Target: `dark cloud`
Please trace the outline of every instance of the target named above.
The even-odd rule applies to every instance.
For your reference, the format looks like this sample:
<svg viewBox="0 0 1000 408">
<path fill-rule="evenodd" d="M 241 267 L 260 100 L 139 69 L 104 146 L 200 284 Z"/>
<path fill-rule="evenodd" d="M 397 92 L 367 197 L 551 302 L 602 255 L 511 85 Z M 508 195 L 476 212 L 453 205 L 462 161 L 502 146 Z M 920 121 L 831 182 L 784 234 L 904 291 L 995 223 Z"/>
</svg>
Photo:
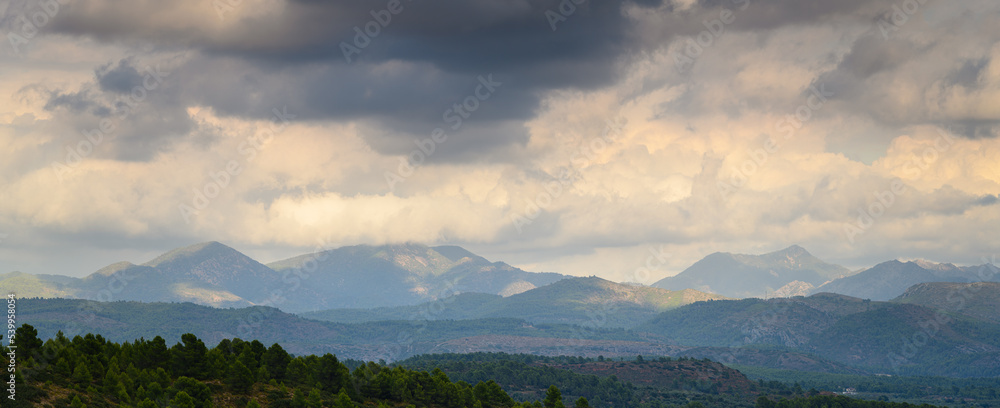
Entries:
<svg viewBox="0 0 1000 408">
<path fill-rule="evenodd" d="M 990 58 L 979 58 L 965 61 L 961 66 L 951 72 L 945 79 L 946 86 L 954 86 L 956 85 L 972 89 L 978 88 L 982 85 L 980 76 L 983 71 L 989 64 L 991 60 Z"/>
<path fill-rule="evenodd" d="M 94 149 L 94 156 L 127 161 L 147 161 L 182 140 L 211 137 L 199 132 L 194 132 L 194 123 L 186 112 L 187 103 L 180 98 L 183 87 L 167 75 L 160 81 L 152 80 L 147 72 L 140 72 L 132 59 L 122 59 L 116 64 L 108 64 L 95 69 L 95 82 L 83 84 L 77 91 L 64 89 L 49 91 L 44 109 L 60 113 L 59 120 L 74 131 L 60 136 L 63 143 L 76 144 L 85 134 L 92 134 L 100 130 L 102 119 L 113 126 L 108 132 L 100 132 L 105 136 Z"/>
<path fill-rule="evenodd" d="M 445 161 L 457 155 L 468 155 L 477 148 L 485 152 L 527 142 L 525 129 L 505 123 L 528 120 L 536 114 L 541 93 L 554 89 L 592 89 L 614 82 L 623 56 L 640 51 L 644 44 L 633 35 L 634 24 L 623 13 L 623 6 L 659 7 L 659 0 L 637 2 L 534 0 L 530 1 L 454 0 L 427 2 L 400 1 L 403 9 L 383 26 L 376 24 L 372 12 L 384 18 L 387 2 L 293 0 L 286 3 L 280 12 L 233 22 L 222 33 L 189 21 L 150 21 L 150 17 L 172 9 L 170 5 L 145 1 L 126 4 L 97 0 L 87 9 L 70 9 L 53 23 L 53 31 L 93 37 L 105 41 L 133 41 L 139 37 L 166 50 L 180 46 L 202 51 L 177 71 L 177 88 L 184 104 L 210 106 L 223 115 L 266 120 L 274 108 L 286 107 L 301 120 L 367 120 L 380 122 L 380 133 L 368 139 L 381 152 L 409 152 L 414 137 L 425 137 L 436 127 L 463 134 L 462 142 L 450 143 L 436 159 Z M 455 130 L 445 117 L 447 110 L 474 94 L 483 76 L 504 84 Z M 102 91 L 127 92 L 143 75 L 124 60 L 113 67 L 103 67 L 97 78 Z M 378 35 L 366 39 L 358 36 L 356 29 L 364 30 L 366 26 L 378 27 Z M 357 47 L 348 64 L 342 45 Z M 191 20 L 206 20 L 205 14 Z"/>
<path fill-rule="evenodd" d="M 874 31 L 858 38 L 852 45 L 850 50 L 840 61 L 834 69 L 819 76 L 814 82 L 814 86 L 824 85 L 828 89 L 835 90 L 834 95 L 829 99 L 840 100 L 857 100 L 865 97 L 866 93 L 870 90 L 869 81 L 877 81 L 876 76 L 881 73 L 888 72 L 917 56 L 921 51 L 917 46 L 904 40 L 892 39 L 886 40 Z"/>
<path fill-rule="evenodd" d="M 133 88 L 142 86 L 142 81 L 143 77 L 135 67 L 133 67 L 129 59 L 121 59 L 117 66 L 110 64 L 99 68 L 95 73 L 99 87 L 103 91 L 107 92 L 122 93 L 122 94 L 131 92 Z"/>
<path fill-rule="evenodd" d="M 82 113 L 89 110 L 95 114 L 101 116 L 108 114 L 108 109 L 93 102 L 86 91 L 63 93 L 59 91 L 50 93 L 50 97 L 43 108 L 48 111 L 51 111 L 63 108 L 75 113 Z"/>
<path fill-rule="evenodd" d="M 955 134 L 971 139 L 995 138 L 1000 136 L 1000 120 L 965 120 L 961 121 L 948 121 L 943 123 L 941 127 L 945 127 Z"/>
<path fill-rule="evenodd" d="M 985 195 L 975 201 L 975 204 L 983 206 L 990 205 L 994 205 L 1000 202 L 1000 195 Z"/>
</svg>

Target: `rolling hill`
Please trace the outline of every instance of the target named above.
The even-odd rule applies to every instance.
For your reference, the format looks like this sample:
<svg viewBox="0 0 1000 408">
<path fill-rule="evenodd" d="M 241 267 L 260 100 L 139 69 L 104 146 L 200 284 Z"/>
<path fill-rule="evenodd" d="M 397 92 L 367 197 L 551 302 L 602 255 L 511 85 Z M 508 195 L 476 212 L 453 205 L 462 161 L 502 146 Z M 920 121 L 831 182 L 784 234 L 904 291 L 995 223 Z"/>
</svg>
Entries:
<svg viewBox="0 0 1000 408">
<path fill-rule="evenodd" d="M 675 276 L 665 278 L 653 284 L 653 286 L 670 290 L 695 289 L 701 291 L 735 298 L 787 296 L 804 294 L 809 290 L 828 281 L 849 275 L 851 271 L 838 265 L 828 264 L 817 258 L 801 247 L 794 245 L 782 250 L 761 255 L 748 255 L 717 252 L 707 256 Z"/>
<path fill-rule="evenodd" d="M 767 300 L 750 299 L 701 302 L 664 312 L 635 330 L 661 335 L 680 345 L 729 348 L 734 361 L 746 360 L 745 350 L 763 347 L 807 353 L 840 364 L 869 372 L 920 375 L 935 373 L 956 376 L 1000 376 L 1000 325 L 993 321 L 958 315 L 942 315 L 939 311 L 918 305 L 871 301 L 833 294 L 824 293 L 806 297 Z M 714 358 L 726 361 L 717 351 Z"/>
<path fill-rule="evenodd" d="M 949 313 L 956 313 L 979 319 L 989 320 L 1000 323 L 1000 283 L 996 282 L 958 283 L 933 282 L 914 285 L 892 301 L 896 303 L 913 304 L 943 311 Z"/>
<path fill-rule="evenodd" d="M 567 278 L 551 284 L 507 297 L 476 293 L 463 293 L 433 302 L 410 306 L 370 309 L 335 309 L 301 314 L 304 317 L 345 323 L 384 320 L 451 320 L 509 317 L 521 318 L 533 323 L 562 323 L 593 327 L 616 327 L 629 328 L 641 323 L 660 312 L 702 300 L 723 299 L 723 297 L 693 290 L 671 291 L 658 288 L 621 284 L 594 277 L 582 278 Z"/>
<path fill-rule="evenodd" d="M 620 330 L 587 329 L 566 325 L 533 325 L 523 320 L 510 318 L 420 322 L 400 321 L 385 321 L 356 324 L 344 324 L 306 319 L 271 307 L 258 306 L 222 309 L 188 303 L 148 303 L 129 301 L 101 302 L 77 299 L 19 299 L 18 304 L 18 322 L 33 325 L 42 339 L 55 337 L 58 331 L 69 337 L 85 333 L 99 333 L 111 341 L 127 341 L 158 336 L 175 339 L 186 333 L 193 333 L 210 345 L 227 338 L 258 340 L 267 345 L 277 342 L 285 345 L 289 352 L 299 354 L 334 353 L 343 358 L 370 360 L 386 359 L 390 361 L 425 353 L 453 351 L 457 347 L 470 344 L 468 339 L 480 339 L 503 334 L 514 339 L 531 339 L 539 346 L 537 350 L 545 349 L 554 354 L 569 354 L 582 342 L 598 351 L 608 350 L 607 355 L 619 355 L 613 349 L 627 350 L 631 354 L 646 352 L 653 348 L 670 349 L 646 342 L 640 336 Z M 477 349 L 501 346 L 494 341 L 487 345 L 475 343 Z"/>
</svg>

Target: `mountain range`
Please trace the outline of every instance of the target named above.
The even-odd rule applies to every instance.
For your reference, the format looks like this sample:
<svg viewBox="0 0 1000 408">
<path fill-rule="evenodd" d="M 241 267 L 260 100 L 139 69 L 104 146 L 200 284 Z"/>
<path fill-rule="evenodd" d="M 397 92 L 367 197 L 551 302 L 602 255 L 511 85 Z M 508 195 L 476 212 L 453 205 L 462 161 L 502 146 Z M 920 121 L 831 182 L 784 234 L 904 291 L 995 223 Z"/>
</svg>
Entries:
<svg viewBox="0 0 1000 408">
<path fill-rule="evenodd" d="M 368 309 L 334 309 L 300 314 L 307 318 L 348 323 L 389 320 L 459 320 L 507 317 L 524 319 L 533 323 L 553 323 L 572 324 L 590 327 L 607 327 L 630 328 L 663 311 L 699 301 L 725 299 L 724 297 L 692 290 L 671 291 L 645 286 L 621 284 L 594 277 L 564 279 L 548 285 L 506 297 L 479 293 L 463 293 L 450 297 L 417 305 Z"/>
<path fill-rule="evenodd" d="M 819 372 L 980 377 L 1000 376 L 1000 322 L 976 315 L 1000 309 L 1000 284 L 933 283 L 915 286 L 908 294 L 886 303 L 827 293 L 806 297 L 699 301 L 650 315 L 640 308 L 614 310 L 613 314 L 635 314 L 621 321 L 643 321 L 627 330 L 611 326 L 549 323 L 569 295 L 582 291 L 577 286 L 599 290 L 603 283 L 592 278 L 572 278 L 576 285 L 550 285 L 560 290 L 536 293 L 553 295 L 550 301 L 540 295 L 535 307 L 550 310 L 553 315 L 482 318 L 462 320 L 376 320 L 342 323 L 309 319 L 268 307 L 221 309 L 185 303 L 98 302 L 72 299 L 21 299 L 18 304 L 19 318 L 38 328 L 40 338 L 54 337 L 59 330 L 69 335 L 95 331 L 116 342 L 158 335 L 174 339 L 189 331 L 211 343 L 234 337 L 286 344 L 291 353 L 334 353 L 342 358 L 395 360 L 425 353 L 498 352 L 607 357 L 662 355 L 707 358 L 726 363 Z M 949 297 L 966 299 L 964 303 L 940 303 Z M 576 311 L 570 308 L 564 321 L 573 321 Z"/>
<path fill-rule="evenodd" d="M 975 266 L 961 267 L 945 263 L 935 263 L 921 260 L 904 262 L 893 260 L 884 262 L 853 275 L 834 280 L 815 288 L 811 293 L 830 292 L 861 298 L 876 300 L 889 300 L 900 296 L 913 285 L 931 282 L 950 282 L 963 283 L 987 281 L 1000 282 L 1000 272 L 995 265 L 987 264 Z"/>
<path fill-rule="evenodd" d="M 0 275 L 0 289 L 27 297 L 47 297 L 174 302 L 189 302 L 216 307 L 273 306 L 287 312 L 319 312 L 314 317 L 346 322 L 376 319 L 407 319 L 420 314 L 421 303 L 433 302 L 440 318 L 462 319 L 507 316 L 542 316 L 550 311 L 532 307 L 550 294 L 534 290 L 566 279 L 566 274 L 527 272 L 502 262 L 493 262 L 457 246 L 429 246 L 414 244 L 345 247 L 303 255 L 265 265 L 219 242 L 208 242 L 175 249 L 141 265 L 125 262 L 113 263 L 83 278 L 15 272 Z M 712 253 L 675 276 L 665 278 L 648 287 L 615 284 L 599 280 L 587 286 L 573 280 L 579 290 L 556 306 L 557 310 L 547 322 L 582 324 L 604 308 L 628 309 L 629 322 L 611 316 L 616 326 L 630 327 L 648 315 L 697 300 L 729 298 L 770 298 L 825 293 L 836 293 L 864 299 L 885 301 L 898 297 L 915 284 L 931 282 L 955 282 L 1000 281 L 997 267 L 989 264 L 967 267 L 921 261 L 887 261 L 855 273 L 841 266 L 823 262 L 798 245 L 762 255 Z"/>
<path fill-rule="evenodd" d="M 784 297 L 805 294 L 810 290 L 827 282 L 850 275 L 850 270 L 841 266 L 827 263 L 815 257 L 800 246 L 794 245 L 782 250 L 760 255 L 748 255 L 717 252 L 707 256 L 675 276 L 665 278 L 653 284 L 653 286 L 670 290 L 679 290 L 689 288 L 735 298 L 758 297 Z"/>
<path fill-rule="evenodd" d="M 131 300 L 151 302 L 190 302 L 216 307 L 274 306 L 290 312 L 311 311 L 333 308 L 410 305 L 466 292 L 511 295 L 563 279 L 565 274 L 527 272 L 501 262 L 491 262 L 459 247 L 449 246 L 430 247 L 414 244 L 378 246 L 352 246 L 300 256 L 264 265 L 219 242 L 208 242 L 173 250 L 141 265 L 121 262 L 107 266 L 83 278 L 76 278 L 54 275 L 33 275 L 17 272 L 0 275 L 0 288 L 23 297 L 59 297 L 101 300 Z"/>
</svg>

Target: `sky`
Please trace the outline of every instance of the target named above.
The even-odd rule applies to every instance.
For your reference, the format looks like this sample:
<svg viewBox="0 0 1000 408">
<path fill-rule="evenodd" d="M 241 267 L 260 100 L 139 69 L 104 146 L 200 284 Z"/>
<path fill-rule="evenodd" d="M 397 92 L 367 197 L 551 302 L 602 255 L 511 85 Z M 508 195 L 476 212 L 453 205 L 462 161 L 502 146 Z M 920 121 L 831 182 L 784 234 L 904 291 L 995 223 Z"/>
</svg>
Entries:
<svg viewBox="0 0 1000 408">
<path fill-rule="evenodd" d="M 996 257 L 1000 247 L 1000 5 L 996 1 L 634 0 L 350 0 L 14 0 L 0 4 L 0 261 L 0 270 L 83 276 L 116 261 L 144 262 L 173 248 L 211 240 L 223 242 L 265 263 L 334 246 L 409 242 L 460 245 L 486 257 L 529 269 L 647 283 L 675 274 L 711 252 L 765 253 L 797 244 L 824 260 L 857 269 L 891 259 L 925 259 L 971 266 Z"/>
</svg>

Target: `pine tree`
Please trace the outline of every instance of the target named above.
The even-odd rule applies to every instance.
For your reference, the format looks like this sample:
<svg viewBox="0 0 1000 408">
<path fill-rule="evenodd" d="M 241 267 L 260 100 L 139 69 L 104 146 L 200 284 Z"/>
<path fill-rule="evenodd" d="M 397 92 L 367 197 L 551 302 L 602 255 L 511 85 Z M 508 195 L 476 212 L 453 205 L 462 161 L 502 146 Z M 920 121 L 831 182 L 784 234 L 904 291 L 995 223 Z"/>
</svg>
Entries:
<svg viewBox="0 0 1000 408">
<path fill-rule="evenodd" d="M 275 343 L 262 354 L 261 361 L 261 365 L 267 367 L 268 371 L 274 379 L 280 380 L 285 379 L 286 369 L 292 358 L 288 354 L 279 344 Z"/>
<path fill-rule="evenodd" d="M 179 375 L 202 379 L 206 378 L 207 372 L 205 368 L 207 349 L 203 342 L 194 335 L 190 333 L 185 333 L 181 338 L 183 344 L 179 343 L 171 348 L 171 357 L 174 367 L 174 372 Z"/>
<path fill-rule="evenodd" d="M 551 385 L 547 391 L 546 396 L 543 402 L 544 408 L 564 408 L 564 404 L 563 404 L 560 390 L 554 385 Z"/>
<path fill-rule="evenodd" d="M 194 399 L 184 391 L 179 391 L 171 401 L 171 406 L 179 408 L 196 408 L 196 404 Z"/>
<path fill-rule="evenodd" d="M 86 363 L 81 360 L 76 366 L 73 372 L 73 379 L 75 383 L 82 384 L 88 384 L 92 382 L 93 378 L 88 367 Z"/>
<path fill-rule="evenodd" d="M 39 350 L 43 344 L 42 340 L 39 339 L 37 330 L 33 326 L 26 324 L 22 324 L 21 327 L 16 329 L 15 334 L 13 338 L 18 349 L 19 354 L 29 356 L 33 355 L 33 352 Z"/>
<path fill-rule="evenodd" d="M 140 402 L 137 406 L 137 408 L 159 408 L 158 404 L 157 404 L 152 400 L 148 398 L 147 398 Z"/>
<path fill-rule="evenodd" d="M 589 404 L 587 399 L 583 397 L 579 397 L 581 398 L 577 399 L 574 405 L 574 408 L 590 408 Z"/>
<path fill-rule="evenodd" d="M 78 395 L 76 397 L 75 395 L 71 402 L 71 408 L 85 408 L 88 406 L 83 403 Z"/>
<path fill-rule="evenodd" d="M 250 369 L 239 360 L 233 362 L 228 371 L 228 375 L 226 381 L 227 385 L 237 392 L 247 392 L 254 383 L 254 376 Z"/>
<path fill-rule="evenodd" d="M 343 389 L 342 389 L 338 395 L 336 400 L 332 407 L 335 408 L 354 408 L 354 405 L 351 399 Z"/>
<path fill-rule="evenodd" d="M 318 389 L 312 389 L 309 394 L 306 403 L 306 408 L 322 408 L 323 404 L 322 403 L 322 397 Z"/>
</svg>

